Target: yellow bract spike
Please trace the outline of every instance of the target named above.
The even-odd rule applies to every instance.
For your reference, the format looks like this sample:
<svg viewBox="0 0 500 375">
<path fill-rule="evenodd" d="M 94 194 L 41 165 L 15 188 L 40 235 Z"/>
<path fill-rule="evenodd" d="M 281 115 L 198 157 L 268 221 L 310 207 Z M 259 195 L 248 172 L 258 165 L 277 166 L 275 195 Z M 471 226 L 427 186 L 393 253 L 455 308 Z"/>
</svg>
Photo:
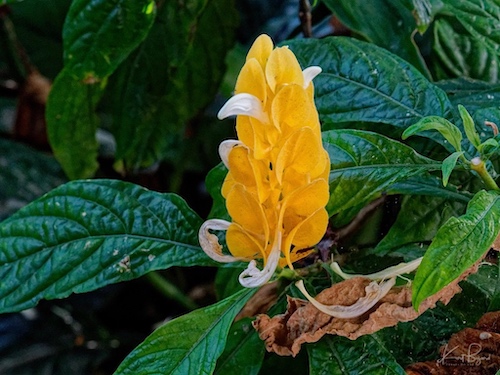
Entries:
<svg viewBox="0 0 500 375">
<path fill-rule="evenodd" d="M 251 260 L 247 268 L 240 276 L 240 283 L 247 287 L 259 286 L 271 279 L 278 265 L 292 268 L 294 262 L 308 255 L 324 234 L 329 219 L 325 207 L 329 199 L 328 182 L 330 166 L 328 154 L 322 147 L 320 123 L 313 98 L 314 90 L 311 80 L 322 71 L 319 67 L 309 67 L 303 72 L 293 52 L 284 47 L 274 49 L 270 38 L 264 34 L 258 38 L 251 48 L 237 81 L 235 94 L 218 113 L 220 118 L 236 115 L 237 141 L 224 141 L 220 149 L 221 156 L 229 170 L 221 191 L 226 200 L 226 206 L 232 221 L 227 230 L 226 241 L 229 251 L 234 258 Z M 221 254 L 221 248 L 212 248 L 207 253 L 225 261 L 232 256 Z M 200 244 L 213 243 L 204 239 L 209 233 L 200 231 Z"/>
</svg>

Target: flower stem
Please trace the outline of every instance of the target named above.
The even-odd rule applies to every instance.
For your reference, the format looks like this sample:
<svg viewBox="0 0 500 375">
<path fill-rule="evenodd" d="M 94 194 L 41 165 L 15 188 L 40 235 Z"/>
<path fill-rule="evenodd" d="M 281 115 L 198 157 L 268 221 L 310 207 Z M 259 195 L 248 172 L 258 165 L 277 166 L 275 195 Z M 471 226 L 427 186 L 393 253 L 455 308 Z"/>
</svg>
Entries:
<svg viewBox="0 0 500 375">
<path fill-rule="evenodd" d="M 471 169 L 477 172 L 485 184 L 488 189 L 500 191 L 500 189 L 493 178 L 492 177 L 488 172 L 485 165 L 484 161 L 483 161 L 478 157 L 472 159 L 470 165 L 471 165 Z"/>
<path fill-rule="evenodd" d="M 176 301 L 184 307 L 190 310 L 196 310 L 199 306 L 195 302 L 188 297 L 183 294 L 176 286 L 163 277 L 157 272 L 154 271 L 147 274 L 146 276 L 150 283 L 158 290 L 164 295 L 168 298 Z"/>
</svg>

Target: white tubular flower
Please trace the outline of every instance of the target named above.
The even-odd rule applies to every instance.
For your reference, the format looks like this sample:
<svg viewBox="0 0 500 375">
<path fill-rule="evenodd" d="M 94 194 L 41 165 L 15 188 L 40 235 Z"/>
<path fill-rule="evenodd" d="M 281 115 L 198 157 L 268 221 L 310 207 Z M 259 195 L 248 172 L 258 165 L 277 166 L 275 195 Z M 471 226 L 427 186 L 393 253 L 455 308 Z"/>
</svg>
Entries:
<svg viewBox="0 0 500 375">
<path fill-rule="evenodd" d="M 229 154 L 232 149 L 237 146 L 242 145 L 242 142 L 237 140 L 231 139 L 223 141 L 220 145 L 218 149 L 219 155 L 224 165 L 229 169 Z"/>
<path fill-rule="evenodd" d="M 303 70 L 304 82 L 304 86 L 303 84 L 304 89 L 306 89 L 315 77 L 321 73 L 322 71 L 321 67 L 317 66 L 311 66 Z"/>
<path fill-rule="evenodd" d="M 362 315 L 368 311 L 382 298 L 386 295 L 395 284 L 395 278 L 392 278 L 379 284 L 372 282 L 365 288 L 366 295 L 358 300 L 357 302 L 350 306 L 336 305 L 325 305 L 319 302 L 310 295 L 305 288 L 303 281 L 302 279 L 295 284 L 298 288 L 312 305 L 325 314 L 338 318 L 345 319 L 354 318 Z"/>
<path fill-rule="evenodd" d="M 230 98 L 219 111 L 217 117 L 221 120 L 230 116 L 235 115 L 246 115 L 254 118 L 260 121 L 265 123 L 269 121 L 268 116 L 264 111 L 262 105 L 261 101 L 255 96 L 247 93 L 240 93 Z"/>
<path fill-rule="evenodd" d="M 217 219 L 212 219 L 204 222 L 200 228 L 198 237 L 200 245 L 204 252 L 211 258 L 216 261 L 223 263 L 228 263 L 238 261 L 242 259 L 228 255 L 224 255 L 222 252 L 222 247 L 218 241 L 218 237 L 215 235 L 209 232 L 209 230 L 219 230 L 226 231 L 231 223 L 225 220 Z"/>
<path fill-rule="evenodd" d="M 417 269 L 421 262 L 424 257 L 421 257 L 407 263 L 402 262 L 397 265 L 389 267 L 381 271 L 374 273 L 366 275 L 358 274 L 348 274 L 342 271 L 338 263 L 333 261 L 331 268 L 333 271 L 344 279 L 350 279 L 356 277 L 362 277 L 367 278 L 373 280 L 382 280 L 400 276 L 400 275 L 411 272 Z"/>
<path fill-rule="evenodd" d="M 263 270 L 259 270 L 256 266 L 255 260 L 251 261 L 248 266 L 239 276 L 239 281 L 242 286 L 249 288 L 253 287 L 257 287 L 263 285 L 269 281 L 273 275 L 277 267 L 280 258 L 281 250 L 281 235 L 280 232 L 277 236 L 277 242 L 270 253 Z"/>
</svg>

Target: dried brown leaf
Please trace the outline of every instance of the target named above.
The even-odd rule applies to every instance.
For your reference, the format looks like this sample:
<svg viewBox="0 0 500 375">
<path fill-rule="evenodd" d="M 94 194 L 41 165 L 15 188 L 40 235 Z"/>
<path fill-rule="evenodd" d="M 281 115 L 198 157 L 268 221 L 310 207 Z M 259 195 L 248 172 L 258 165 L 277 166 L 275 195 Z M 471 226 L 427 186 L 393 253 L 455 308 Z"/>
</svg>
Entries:
<svg viewBox="0 0 500 375">
<path fill-rule="evenodd" d="M 479 321 L 474 328 L 467 328 L 451 336 L 448 343 L 440 348 L 440 356 L 437 360 L 417 363 L 411 365 L 406 368 L 407 375 L 426 375 L 430 374 L 445 375 L 494 375 L 500 368 L 500 311 L 485 314 Z"/>
<path fill-rule="evenodd" d="M 300 299 L 288 297 L 288 307 L 286 313 L 271 318 L 266 315 L 259 315 L 253 324 L 261 339 L 265 341 L 267 350 L 283 356 L 296 356 L 299 352 L 302 344 L 317 342 L 324 334 L 333 334 L 343 336 L 353 340 L 363 335 L 374 333 L 383 328 L 393 326 L 400 322 L 412 321 L 429 308 L 434 308 L 439 300 L 446 305 L 453 296 L 461 291 L 458 283 L 472 273 L 477 271 L 480 261 L 479 261 L 458 278 L 439 292 L 423 301 L 420 306 L 419 311 L 415 311 L 411 303 L 411 287 L 394 287 L 371 309 L 366 313 L 356 318 L 348 319 L 335 318 L 321 312 L 308 302 Z M 315 300 L 326 305 L 352 305 L 365 295 L 365 288 L 372 280 L 361 277 L 356 277 L 334 285 L 318 294 Z"/>
</svg>

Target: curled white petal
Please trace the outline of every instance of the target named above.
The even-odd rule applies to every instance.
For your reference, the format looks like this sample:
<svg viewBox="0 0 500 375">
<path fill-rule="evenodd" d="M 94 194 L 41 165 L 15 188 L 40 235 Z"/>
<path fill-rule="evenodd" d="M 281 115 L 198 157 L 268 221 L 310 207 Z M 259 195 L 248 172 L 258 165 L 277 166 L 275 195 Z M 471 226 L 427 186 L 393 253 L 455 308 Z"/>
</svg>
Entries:
<svg viewBox="0 0 500 375">
<path fill-rule="evenodd" d="M 229 169 L 228 156 L 230 151 L 235 147 L 244 144 L 240 141 L 236 140 L 226 140 L 222 142 L 221 143 L 218 149 L 220 157 L 225 166 Z"/>
<path fill-rule="evenodd" d="M 307 88 L 314 78 L 322 72 L 322 71 L 321 67 L 317 66 L 311 66 L 303 70 L 304 84 L 304 89 Z"/>
<path fill-rule="evenodd" d="M 221 120 L 230 116 L 235 115 L 245 115 L 253 117 L 262 122 L 268 122 L 268 116 L 263 110 L 261 101 L 253 95 L 246 93 L 241 93 L 234 96 L 227 101 L 218 113 L 217 117 Z"/>
<path fill-rule="evenodd" d="M 278 236 L 276 243 L 268 257 L 266 261 L 265 267 L 261 270 L 256 267 L 256 263 L 253 259 L 248 266 L 239 276 L 239 281 L 242 286 L 249 288 L 261 286 L 269 281 L 273 275 L 277 267 L 280 258 L 281 250 L 281 232 Z"/>
<path fill-rule="evenodd" d="M 227 230 L 231 223 L 227 221 L 218 219 L 212 219 L 204 222 L 200 228 L 198 236 L 200 245 L 205 253 L 211 258 L 216 261 L 223 263 L 228 263 L 238 261 L 242 259 L 228 255 L 224 255 L 222 252 L 222 246 L 219 244 L 217 236 L 209 232 L 209 230 Z"/>
<path fill-rule="evenodd" d="M 362 315 L 372 308 L 377 302 L 387 294 L 394 285 L 396 280 L 395 278 L 392 278 L 379 284 L 372 282 L 365 287 L 365 296 L 361 298 L 355 303 L 349 306 L 339 305 L 325 305 L 319 302 L 311 296 L 309 294 L 305 288 L 303 280 L 297 281 L 295 285 L 304 295 L 312 305 L 322 312 L 331 316 L 344 319 L 354 318 Z"/>
<path fill-rule="evenodd" d="M 421 257 L 407 263 L 402 262 L 394 266 L 389 267 L 381 271 L 374 273 L 366 275 L 356 274 L 348 274 L 342 271 L 338 263 L 333 261 L 331 268 L 334 272 L 340 276 L 345 279 L 350 279 L 356 277 L 364 277 L 373 280 L 382 280 L 390 278 L 399 276 L 403 274 L 411 272 L 418 268 L 423 258 Z"/>
</svg>

